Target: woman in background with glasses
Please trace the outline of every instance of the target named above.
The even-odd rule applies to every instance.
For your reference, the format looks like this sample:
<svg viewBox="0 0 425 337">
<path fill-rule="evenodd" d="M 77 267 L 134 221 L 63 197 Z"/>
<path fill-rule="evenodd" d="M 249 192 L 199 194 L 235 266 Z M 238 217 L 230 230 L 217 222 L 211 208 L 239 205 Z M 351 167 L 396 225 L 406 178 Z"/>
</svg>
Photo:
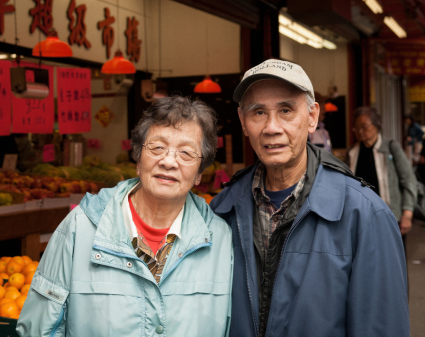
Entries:
<svg viewBox="0 0 425 337">
<path fill-rule="evenodd" d="M 355 175 L 361 177 L 372 186 L 371 188 L 383 199 L 393 212 L 399 224 L 404 246 L 406 249 L 405 242 L 405 235 L 411 230 L 412 222 L 413 212 L 417 196 L 417 184 L 415 176 L 411 166 L 401 146 L 397 141 L 388 139 L 382 136 L 381 132 L 382 126 L 381 118 L 373 107 L 360 107 L 354 111 L 354 126 L 353 131 L 358 141 L 348 152 L 346 157 L 348 165 Z"/>
<path fill-rule="evenodd" d="M 186 98 L 176 96 L 157 100 L 145 113 L 132 133 L 133 157 L 136 161 L 139 178 L 122 182 L 112 189 L 102 189 L 98 196 L 87 195 L 76 209 L 72 211 L 53 234 L 33 279 L 32 286 L 18 322 L 18 331 L 21 336 L 161 336 L 228 336 L 231 308 L 231 292 L 233 269 L 233 252 L 231 231 L 227 224 L 213 213 L 205 201 L 190 192 L 191 187 L 199 184 L 203 170 L 214 161 L 217 140 L 214 111 L 199 101 L 192 102 Z"/>
</svg>

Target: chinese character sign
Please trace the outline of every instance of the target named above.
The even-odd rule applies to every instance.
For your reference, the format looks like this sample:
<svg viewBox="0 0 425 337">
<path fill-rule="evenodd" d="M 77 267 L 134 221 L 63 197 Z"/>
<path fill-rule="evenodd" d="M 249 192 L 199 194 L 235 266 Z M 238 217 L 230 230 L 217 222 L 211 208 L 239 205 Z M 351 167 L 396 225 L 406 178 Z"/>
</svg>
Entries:
<svg viewBox="0 0 425 337">
<path fill-rule="evenodd" d="M 57 91 L 59 132 L 62 134 L 89 132 L 91 129 L 91 76 L 90 69 L 68 68 L 61 68 L 57 67 Z"/>
<path fill-rule="evenodd" d="M 76 44 L 79 46 L 84 45 L 87 50 L 91 47 L 91 43 L 89 41 L 86 37 L 86 32 L 85 17 L 87 9 L 86 5 L 82 4 L 83 5 L 76 6 L 75 0 L 71 0 L 68 9 L 67 16 L 69 20 L 69 24 L 68 26 L 70 33 L 68 40 L 70 45 Z M 76 15 L 76 20 L 74 14 L 74 10 Z"/>
<path fill-rule="evenodd" d="M 425 45 L 399 44 L 387 44 L 385 47 L 385 58 L 380 60 L 380 64 L 385 68 L 388 73 L 399 75 L 425 75 Z"/>
<path fill-rule="evenodd" d="M 11 117 L 11 98 L 10 71 L 11 63 L 8 61 L 0 61 L 0 136 L 10 135 Z"/>
<path fill-rule="evenodd" d="M 125 32 L 125 33 L 127 40 L 127 47 L 126 51 L 129 56 L 131 61 L 136 61 L 137 63 L 140 57 L 140 49 L 141 41 L 138 37 L 138 29 L 137 27 L 139 23 L 136 19 L 135 17 L 131 18 L 127 18 L 127 28 Z"/>
<path fill-rule="evenodd" d="M 44 0 L 44 3 L 42 3 L 42 0 L 33 0 L 35 3 L 33 8 L 29 12 L 32 17 L 32 22 L 30 28 L 31 35 L 35 30 L 38 27 L 46 36 L 50 28 L 52 28 L 53 23 L 52 10 L 53 0 Z"/>
<path fill-rule="evenodd" d="M 4 31 L 4 14 L 7 13 L 11 13 L 15 11 L 15 7 L 10 2 L 8 5 L 9 0 L 0 0 L 0 35 L 2 35 Z"/>
<path fill-rule="evenodd" d="M 103 30 L 103 35 L 102 42 L 106 47 L 106 54 L 108 60 L 110 57 L 110 49 L 113 44 L 114 40 L 114 30 L 110 25 L 115 22 L 115 18 L 112 16 L 110 16 L 110 12 L 108 7 L 104 8 L 105 16 L 105 20 L 101 21 L 98 22 L 98 29 Z"/>
<path fill-rule="evenodd" d="M 44 65 L 41 67 L 49 71 L 49 95 L 44 99 L 30 99 L 18 98 L 13 95 L 12 96 L 13 116 L 12 121 L 12 133 L 36 133 L 40 134 L 45 133 L 52 133 L 54 126 L 54 94 L 53 85 L 54 81 L 53 74 L 53 67 Z M 36 68 L 39 66 L 34 63 L 24 62 L 20 62 L 20 66 Z M 15 62 L 12 66 L 16 66 Z"/>
</svg>

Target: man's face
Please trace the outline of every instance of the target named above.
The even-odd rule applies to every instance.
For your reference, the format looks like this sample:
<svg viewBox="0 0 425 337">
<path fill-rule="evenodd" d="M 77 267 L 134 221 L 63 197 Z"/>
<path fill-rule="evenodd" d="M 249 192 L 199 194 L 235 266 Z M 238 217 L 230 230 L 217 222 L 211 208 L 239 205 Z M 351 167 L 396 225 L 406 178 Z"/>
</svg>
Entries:
<svg viewBox="0 0 425 337">
<path fill-rule="evenodd" d="M 317 126 L 319 111 L 319 107 L 316 102 L 309 113 L 305 94 L 295 89 L 289 84 L 280 80 L 263 80 L 253 84 L 245 93 L 242 104 L 238 111 L 244 133 L 248 137 L 253 148 L 262 163 L 268 168 L 290 168 L 299 164 L 306 148 L 308 133 L 313 133 Z"/>
</svg>

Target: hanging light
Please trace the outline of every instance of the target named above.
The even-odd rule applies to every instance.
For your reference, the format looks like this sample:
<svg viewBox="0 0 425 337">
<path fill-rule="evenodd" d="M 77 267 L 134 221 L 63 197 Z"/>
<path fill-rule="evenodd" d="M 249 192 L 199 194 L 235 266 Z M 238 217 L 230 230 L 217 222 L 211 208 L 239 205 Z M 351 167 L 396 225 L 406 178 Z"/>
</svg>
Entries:
<svg viewBox="0 0 425 337">
<path fill-rule="evenodd" d="M 212 80 L 210 76 L 206 75 L 203 81 L 198 83 L 195 87 L 194 90 L 195 93 L 219 93 L 222 91 L 220 85 Z"/>
<path fill-rule="evenodd" d="M 32 51 L 32 55 L 38 57 L 72 57 L 73 53 L 71 48 L 69 44 L 63 41 L 58 38 L 57 33 L 54 29 L 49 30 L 49 31 L 46 39 L 36 44 Z"/>
<path fill-rule="evenodd" d="M 222 90 L 219 84 L 213 81 L 212 80 L 210 76 L 206 75 L 203 81 L 198 83 L 195 87 L 194 90 L 195 93 L 220 93 L 223 91 Z M 208 61 L 209 57 L 208 42 L 208 16 L 207 18 L 205 27 L 206 39 L 205 37 L 206 45 L 206 66 L 207 74 L 208 74 Z"/>
<path fill-rule="evenodd" d="M 132 74 L 136 73 L 136 71 L 135 67 L 132 62 L 124 58 L 121 51 L 117 50 L 113 58 L 104 63 L 101 69 L 101 73 L 108 74 Z"/>
<path fill-rule="evenodd" d="M 330 102 L 329 102 L 325 104 L 325 111 L 328 112 L 334 112 L 338 111 L 338 107 L 332 103 Z"/>
</svg>

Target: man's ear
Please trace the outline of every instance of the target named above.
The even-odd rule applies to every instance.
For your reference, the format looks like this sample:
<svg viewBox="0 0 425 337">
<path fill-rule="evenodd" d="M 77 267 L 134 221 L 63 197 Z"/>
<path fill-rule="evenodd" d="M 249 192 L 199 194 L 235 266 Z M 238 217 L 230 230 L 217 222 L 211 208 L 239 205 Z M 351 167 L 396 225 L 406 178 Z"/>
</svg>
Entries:
<svg viewBox="0 0 425 337">
<path fill-rule="evenodd" d="M 318 103 L 316 101 L 313 106 L 310 113 L 309 114 L 309 123 L 308 132 L 312 135 L 315 131 L 317 127 L 318 123 L 318 119 L 320 111 L 320 107 Z"/>
<path fill-rule="evenodd" d="M 239 117 L 242 127 L 243 131 L 245 136 L 248 136 L 248 134 L 246 130 L 245 123 L 245 118 L 242 110 L 241 107 L 238 107 L 238 113 Z"/>
</svg>

